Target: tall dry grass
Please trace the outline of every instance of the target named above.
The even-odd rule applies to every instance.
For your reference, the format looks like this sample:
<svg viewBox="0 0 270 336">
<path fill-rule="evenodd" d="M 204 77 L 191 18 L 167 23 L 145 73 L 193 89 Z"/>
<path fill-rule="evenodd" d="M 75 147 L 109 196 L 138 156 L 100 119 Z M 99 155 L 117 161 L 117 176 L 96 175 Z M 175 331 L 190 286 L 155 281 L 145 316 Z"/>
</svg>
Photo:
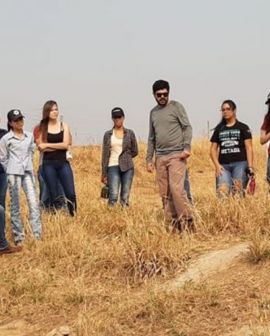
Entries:
<svg viewBox="0 0 270 336">
<path fill-rule="evenodd" d="M 265 151 L 255 142 L 257 185 L 256 195 L 241 199 L 237 198 L 220 200 L 216 198 L 213 167 L 209 159 L 209 144 L 207 140 L 199 140 L 194 143 L 192 156 L 189 162 L 189 168 L 194 204 L 197 232 L 192 235 L 175 233 L 164 225 L 160 199 L 154 176 L 145 171 L 145 145 L 140 145 L 140 153 L 136 161 L 136 174 L 132 190 L 131 205 L 128 209 L 114 208 L 109 210 L 105 201 L 100 199 L 100 146 L 90 146 L 75 148 L 72 165 L 74 170 L 78 200 L 78 213 L 75 218 L 71 218 L 64 212 L 60 212 L 56 215 L 42 214 L 43 238 L 39 243 L 32 240 L 27 221 L 27 211 L 23 197 L 22 214 L 27 232 L 27 239 L 22 253 L 16 255 L 1 257 L 0 296 L 0 321 L 15 318 L 25 318 L 41 330 L 36 335 L 42 335 L 51 328 L 64 323 L 70 324 L 78 336 L 99 335 L 186 335 L 187 325 L 186 314 L 181 315 L 181 310 L 193 312 L 194 302 L 200 305 L 201 309 L 215 307 L 216 292 L 206 287 L 190 287 L 175 293 L 157 293 L 152 290 L 153 283 L 161 283 L 187 268 L 189 263 L 199 254 L 210 249 L 223 247 L 237 241 L 246 240 L 252 241 L 250 259 L 256 262 L 266 257 L 269 245 L 260 245 L 262 238 L 269 236 L 269 202 L 265 180 Z M 9 218 L 7 213 L 8 236 L 10 237 Z"/>
</svg>

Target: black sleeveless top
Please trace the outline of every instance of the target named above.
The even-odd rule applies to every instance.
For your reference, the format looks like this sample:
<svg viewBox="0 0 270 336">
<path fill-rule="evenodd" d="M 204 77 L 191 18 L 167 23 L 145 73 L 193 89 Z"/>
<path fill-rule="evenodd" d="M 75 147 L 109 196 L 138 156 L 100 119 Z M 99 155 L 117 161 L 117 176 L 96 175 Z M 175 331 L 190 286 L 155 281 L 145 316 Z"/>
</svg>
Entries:
<svg viewBox="0 0 270 336">
<path fill-rule="evenodd" d="M 55 160 L 66 161 L 66 150 L 62 150 L 58 149 L 50 152 L 44 152 L 43 160 Z M 47 142 L 50 143 L 58 143 L 63 142 L 64 135 L 64 131 L 62 130 L 58 133 L 47 133 Z"/>
</svg>

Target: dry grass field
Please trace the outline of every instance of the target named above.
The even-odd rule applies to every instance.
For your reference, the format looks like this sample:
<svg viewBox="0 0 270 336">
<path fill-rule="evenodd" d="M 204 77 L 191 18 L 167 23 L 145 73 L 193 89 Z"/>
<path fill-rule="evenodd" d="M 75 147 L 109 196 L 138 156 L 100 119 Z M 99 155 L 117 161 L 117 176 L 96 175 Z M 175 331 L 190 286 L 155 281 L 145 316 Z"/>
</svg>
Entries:
<svg viewBox="0 0 270 336">
<path fill-rule="evenodd" d="M 232 335 L 246 325 L 253 327 L 266 324 L 270 317 L 270 224 L 270 202 L 265 181 L 266 151 L 255 141 L 257 188 L 255 196 L 248 196 L 244 199 L 217 199 L 215 193 L 214 170 L 209 158 L 209 144 L 207 140 L 196 140 L 193 145 L 192 155 L 189 164 L 197 231 L 193 235 L 175 233 L 164 225 L 160 199 L 154 176 L 145 171 L 145 145 L 140 145 L 140 153 L 136 161 L 136 173 L 131 196 L 131 206 L 124 210 L 119 207 L 108 209 L 104 200 L 100 199 L 100 148 L 89 146 L 74 149 L 74 158 L 72 164 L 75 176 L 78 199 L 78 215 L 73 219 L 63 212 L 54 216 L 43 213 L 43 240 L 37 243 L 32 240 L 29 228 L 24 197 L 22 210 L 27 236 L 22 253 L 1 257 L 0 290 L 0 325 L 16 319 L 24 319 L 36 329 L 27 335 L 45 335 L 55 327 L 68 324 L 76 336 L 146 336 L 150 335 L 165 336 L 209 336 Z M 249 252 L 233 262 L 229 267 L 201 282 L 190 282 L 178 289 L 166 292 L 166 284 L 186 270 L 190 263 L 201 255 L 214 250 L 230 246 L 239 242 L 249 242 Z M 8 237 L 10 238 L 10 220 L 7 212 Z"/>
</svg>

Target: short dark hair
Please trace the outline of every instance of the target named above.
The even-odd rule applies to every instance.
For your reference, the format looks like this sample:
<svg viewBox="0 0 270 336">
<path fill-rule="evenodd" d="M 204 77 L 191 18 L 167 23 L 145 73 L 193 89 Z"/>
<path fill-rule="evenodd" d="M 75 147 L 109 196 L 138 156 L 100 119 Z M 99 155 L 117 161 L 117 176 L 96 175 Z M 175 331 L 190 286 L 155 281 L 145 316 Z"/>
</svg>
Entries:
<svg viewBox="0 0 270 336">
<path fill-rule="evenodd" d="M 154 95 L 157 91 L 161 90 L 166 89 L 167 89 L 169 93 L 170 89 L 170 87 L 168 82 L 164 80 L 158 80 L 156 81 L 155 81 L 152 87 Z"/>
</svg>

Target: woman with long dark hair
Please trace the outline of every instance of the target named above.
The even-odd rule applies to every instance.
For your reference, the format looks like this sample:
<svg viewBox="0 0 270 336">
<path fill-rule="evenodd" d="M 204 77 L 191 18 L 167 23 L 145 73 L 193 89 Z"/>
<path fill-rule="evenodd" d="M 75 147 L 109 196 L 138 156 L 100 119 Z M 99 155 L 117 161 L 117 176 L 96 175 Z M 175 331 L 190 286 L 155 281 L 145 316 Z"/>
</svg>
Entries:
<svg viewBox="0 0 270 336">
<path fill-rule="evenodd" d="M 236 104 L 231 100 L 226 100 L 221 104 L 222 118 L 221 122 L 217 125 L 211 138 L 211 145 L 210 156 L 215 166 L 216 176 L 216 184 L 218 195 L 226 194 L 225 195 L 238 193 L 242 195 L 247 183 L 247 174 L 249 175 L 253 174 L 253 160 L 252 137 L 249 127 L 245 124 L 237 120 L 236 115 Z"/>
<path fill-rule="evenodd" d="M 268 110 L 264 118 L 264 119 L 263 123 L 261 127 L 260 142 L 263 145 L 267 143 L 270 139 L 270 92 L 267 97 L 267 99 L 265 103 L 268 107 Z M 270 147 L 269 145 L 268 150 L 267 171 L 266 174 L 267 181 L 270 187 Z"/>
<path fill-rule="evenodd" d="M 69 126 L 65 123 L 59 120 L 59 114 L 57 102 L 50 100 L 45 103 L 43 107 L 43 115 L 40 124 L 40 135 L 37 141 L 38 147 L 41 152 L 43 152 L 43 158 L 42 167 L 46 183 L 49 189 L 53 207 L 56 209 L 62 208 L 63 202 L 62 196 L 57 185 L 59 179 L 62 186 L 66 197 L 68 209 L 71 216 L 75 214 L 77 207 L 75 190 L 73 173 L 69 162 L 67 159 L 67 151 L 71 140 Z"/>
</svg>

